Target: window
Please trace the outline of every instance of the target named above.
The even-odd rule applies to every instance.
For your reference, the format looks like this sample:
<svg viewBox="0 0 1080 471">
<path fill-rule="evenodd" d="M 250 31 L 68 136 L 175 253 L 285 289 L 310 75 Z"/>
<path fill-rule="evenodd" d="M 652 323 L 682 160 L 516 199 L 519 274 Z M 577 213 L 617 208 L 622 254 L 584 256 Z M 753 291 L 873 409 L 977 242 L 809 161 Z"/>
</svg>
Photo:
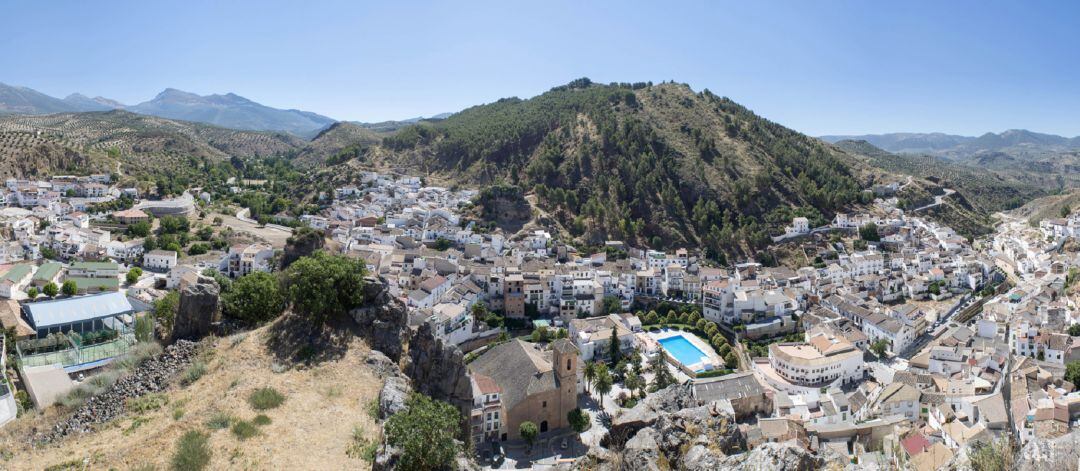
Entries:
<svg viewBox="0 0 1080 471">
<path fill-rule="evenodd" d="M 568 358 L 566 361 L 566 367 L 567 371 L 570 371 L 571 369 L 571 359 Z"/>
</svg>

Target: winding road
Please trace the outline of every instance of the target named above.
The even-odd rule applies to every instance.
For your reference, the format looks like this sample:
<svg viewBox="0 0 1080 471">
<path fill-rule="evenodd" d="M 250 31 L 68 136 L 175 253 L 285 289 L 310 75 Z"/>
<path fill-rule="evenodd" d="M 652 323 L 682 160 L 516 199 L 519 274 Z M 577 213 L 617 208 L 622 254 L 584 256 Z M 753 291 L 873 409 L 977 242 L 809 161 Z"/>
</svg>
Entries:
<svg viewBox="0 0 1080 471">
<path fill-rule="evenodd" d="M 931 208 L 942 204 L 944 199 L 944 198 L 956 193 L 954 189 L 944 188 L 944 194 L 940 195 L 934 197 L 934 203 L 933 203 L 909 210 L 906 212 L 915 212 Z"/>
</svg>

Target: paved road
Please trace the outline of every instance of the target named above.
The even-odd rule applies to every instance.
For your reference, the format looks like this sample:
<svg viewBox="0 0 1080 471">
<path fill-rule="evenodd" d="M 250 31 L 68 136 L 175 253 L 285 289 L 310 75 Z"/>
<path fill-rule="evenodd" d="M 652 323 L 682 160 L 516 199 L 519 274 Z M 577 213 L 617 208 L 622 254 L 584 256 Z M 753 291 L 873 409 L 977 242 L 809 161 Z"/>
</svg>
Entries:
<svg viewBox="0 0 1080 471">
<path fill-rule="evenodd" d="M 955 190 L 946 188 L 943 195 L 935 196 L 934 198 L 935 202 L 924 206 L 909 210 L 907 212 L 915 212 L 923 210 L 940 205 L 945 198 L 957 192 Z"/>
</svg>

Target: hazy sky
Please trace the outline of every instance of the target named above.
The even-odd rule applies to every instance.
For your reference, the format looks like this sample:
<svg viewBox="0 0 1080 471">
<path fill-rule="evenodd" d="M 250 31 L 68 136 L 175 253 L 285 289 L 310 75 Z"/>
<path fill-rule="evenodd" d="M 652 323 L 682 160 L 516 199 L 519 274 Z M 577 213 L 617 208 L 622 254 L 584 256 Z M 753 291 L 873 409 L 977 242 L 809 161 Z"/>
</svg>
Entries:
<svg viewBox="0 0 1080 471">
<path fill-rule="evenodd" d="M 74 92 L 113 98 L 129 104 L 145 101 L 168 86 L 202 94 L 234 92 L 270 106 L 310 110 L 338 119 L 373 121 L 433 115 L 510 96 L 529 97 L 584 75 L 598 82 L 674 80 L 730 97 L 770 119 L 811 135 L 904 131 L 938 131 L 966 134 L 1021 128 L 1072 136 L 1080 134 L 1080 10 L 1079 2 L 888 2 L 766 1 L 639 2 L 617 1 L 470 2 L 242 1 L 0 1 L 0 82 L 27 86 L 58 97 Z"/>
</svg>

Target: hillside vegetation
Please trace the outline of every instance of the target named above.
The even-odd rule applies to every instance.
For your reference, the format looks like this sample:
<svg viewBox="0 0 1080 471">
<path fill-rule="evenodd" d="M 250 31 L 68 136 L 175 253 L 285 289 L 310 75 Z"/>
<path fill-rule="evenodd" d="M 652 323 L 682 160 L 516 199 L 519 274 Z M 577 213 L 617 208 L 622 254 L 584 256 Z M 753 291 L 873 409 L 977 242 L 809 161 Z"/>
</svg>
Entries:
<svg viewBox="0 0 1080 471">
<path fill-rule="evenodd" d="M 892 173 L 908 175 L 928 181 L 942 187 L 956 189 L 978 211 L 986 214 L 1018 207 L 1031 199 L 1047 195 L 1046 187 L 1011 175 L 990 170 L 956 163 L 943 158 L 927 155 L 897 154 L 889 153 L 864 141 L 837 141 L 837 146 L 866 158 L 868 164 Z"/>
<path fill-rule="evenodd" d="M 211 166 L 235 156 L 256 157 L 290 154 L 305 145 L 304 141 L 292 135 L 232 130 L 195 123 L 176 121 L 120 111 L 86 113 L 68 113 L 39 116 L 12 115 L 0 117 L 0 175 L 20 177 L 46 175 L 52 173 L 116 172 L 140 175 L 167 175 L 171 178 L 191 173 L 193 169 Z"/>
<path fill-rule="evenodd" d="M 647 243 L 655 247 L 702 245 L 715 254 L 750 251 L 768 244 L 769 236 L 798 213 L 821 223 L 841 208 L 867 200 L 863 190 L 868 176 L 858 162 L 840 150 L 762 118 L 730 100 L 705 91 L 697 93 L 681 83 L 597 85 L 583 78 L 528 100 L 510 98 L 464 110 L 444 120 L 405 127 L 366 154 L 371 161 L 477 185 L 514 184 L 538 195 L 538 205 L 587 244 L 616 239 Z"/>
</svg>

